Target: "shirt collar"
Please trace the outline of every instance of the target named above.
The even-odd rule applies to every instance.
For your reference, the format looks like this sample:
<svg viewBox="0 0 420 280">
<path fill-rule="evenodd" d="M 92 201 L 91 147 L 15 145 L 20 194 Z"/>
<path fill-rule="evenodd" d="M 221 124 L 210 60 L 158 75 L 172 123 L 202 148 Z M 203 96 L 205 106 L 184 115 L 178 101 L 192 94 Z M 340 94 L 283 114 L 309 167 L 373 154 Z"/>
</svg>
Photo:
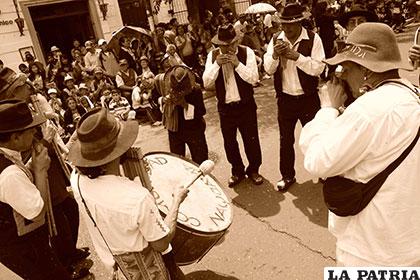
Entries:
<svg viewBox="0 0 420 280">
<path fill-rule="evenodd" d="M 0 147 L 0 151 L 1 150 L 7 155 L 21 162 L 22 162 L 22 158 L 20 152 L 18 151 L 9 149 L 4 147 Z"/>
<path fill-rule="evenodd" d="M 306 29 L 302 27 L 301 33 L 297 39 L 294 45 L 298 44 L 301 40 L 309 40 L 309 38 L 308 33 Z M 290 43 L 290 42 L 286 37 L 284 31 L 282 31 L 279 36 L 279 38 Z"/>
</svg>

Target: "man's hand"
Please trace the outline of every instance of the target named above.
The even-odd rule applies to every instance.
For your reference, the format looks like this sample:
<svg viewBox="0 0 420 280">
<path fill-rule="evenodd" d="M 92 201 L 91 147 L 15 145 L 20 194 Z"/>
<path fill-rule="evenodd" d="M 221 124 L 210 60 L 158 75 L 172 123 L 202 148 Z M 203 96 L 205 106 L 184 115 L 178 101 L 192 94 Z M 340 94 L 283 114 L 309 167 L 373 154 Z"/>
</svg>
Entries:
<svg viewBox="0 0 420 280">
<path fill-rule="evenodd" d="M 44 125 L 43 127 L 42 125 L 42 130 L 43 138 L 49 143 L 51 143 L 52 142 L 54 138 L 56 133 L 56 129 L 51 125 Z"/>
<path fill-rule="evenodd" d="M 229 55 L 227 54 L 219 54 L 216 59 L 217 64 L 220 66 L 224 64 L 232 62 L 231 61 L 231 59 Z"/>
<path fill-rule="evenodd" d="M 235 68 L 239 65 L 239 61 L 237 55 L 235 54 L 227 54 L 230 64 L 231 62 Z"/>
<path fill-rule="evenodd" d="M 295 61 L 298 59 L 300 54 L 296 51 L 292 49 L 289 48 L 285 53 L 284 56 L 285 58 Z"/>
<path fill-rule="evenodd" d="M 49 168 L 50 164 L 50 158 L 48 155 L 48 150 L 40 143 L 36 143 L 33 148 L 32 153 L 32 166 L 34 173 L 47 172 Z"/>
<path fill-rule="evenodd" d="M 175 187 L 172 196 L 173 194 L 174 203 L 176 203 L 181 204 L 187 196 L 189 191 L 188 189 L 183 186 L 178 186 L 176 187 Z"/>
<path fill-rule="evenodd" d="M 276 59 L 277 59 L 285 54 L 289 48 L 288 45 L 288 43 L 283 41 L 284 40 L 276 40 L 276 42 L 273 48 L 274 52 L 273 53 L 273 58 Z"/>
<path fill-rule="evenodd" d="M 420 45 L 414 44 L 409 50 L 409 58 L 413 63 L 416 69 L 420 64 Z"/>
<path fill-rule="evenodd" d="M 347 98 L 343 84 L 342 85 L 343 82 L 337 78 L 333 78 L 333 80 L 328 82 L 322 86 L 320 90 L 319 91 L 319 95 L 322 109 L 323 108 L 327 107 L 331 107 L 337 109 L 338 109 L 342 106 L 343 106 Z"/>
</svg>

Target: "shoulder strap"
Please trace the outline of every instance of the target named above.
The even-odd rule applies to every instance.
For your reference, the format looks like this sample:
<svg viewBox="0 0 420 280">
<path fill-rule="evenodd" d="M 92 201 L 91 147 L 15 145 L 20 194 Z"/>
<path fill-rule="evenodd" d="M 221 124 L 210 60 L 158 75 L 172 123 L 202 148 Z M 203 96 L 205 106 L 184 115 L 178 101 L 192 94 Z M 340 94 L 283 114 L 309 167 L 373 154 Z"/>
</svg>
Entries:
<svg viewBox="0 0 420 280">
<path fill-rule="evenodd" d="M 110 247 L 105 238 L 94 219 L 82 195 L 80 187 L 80 174 L 78 174 L 77 183 L 78 190 L 83 204 L 88 215 L 93 224 L 97 229 L 107 248 L 111 254 L 114 260 L 115 265 L 114 266 L 114 273 L 117 266 L 123 274 L 126 279 L 131 279 L 131 277 L 125 273 L 125 270 L 121 268 L 119 264 L 115 259 L 114 255 Z"/>
</svg>

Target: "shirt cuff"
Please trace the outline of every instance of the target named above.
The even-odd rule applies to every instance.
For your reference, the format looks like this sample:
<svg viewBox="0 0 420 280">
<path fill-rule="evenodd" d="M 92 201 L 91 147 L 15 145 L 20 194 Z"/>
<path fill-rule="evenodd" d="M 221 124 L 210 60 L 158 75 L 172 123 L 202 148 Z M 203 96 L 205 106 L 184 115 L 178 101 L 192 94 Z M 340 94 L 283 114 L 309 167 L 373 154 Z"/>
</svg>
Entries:
<svg viewBox="0 0 420 280">
<path fill-rule="evenodd" d="M 194 106 L 190 104 L 189 103 L 186 109 L 184 109 L 184 116 L 185 120 L 192 120 L 194 117 Z"/>
<path fill-rule="evenodd" d="M 339 116 L 339 112 L 336 108 L 330 107 L 324 107 L 319 110 L 316 115 L 315 118 L 324 122 L 330 122 L 328 121 L 334 120 Z"/>
</svg>

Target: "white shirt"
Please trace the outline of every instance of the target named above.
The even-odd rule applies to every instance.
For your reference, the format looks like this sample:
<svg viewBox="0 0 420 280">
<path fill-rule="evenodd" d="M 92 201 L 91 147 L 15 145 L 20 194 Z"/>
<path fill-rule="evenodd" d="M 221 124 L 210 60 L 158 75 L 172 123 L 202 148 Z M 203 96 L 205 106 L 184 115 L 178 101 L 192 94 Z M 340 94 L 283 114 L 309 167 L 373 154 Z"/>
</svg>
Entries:
<svg viewBox="0 0 420 280">
<path fill-rule="evenodd" d="M 9 205 L 17 212 L 28 220 L 32 220 L 40 214 L 43 208 L 44 203 L 40 193 L 36 186 L 32 183 L 23 170 L 16 165 L 12 164 L 4 169 L 0 176 L 0 201 Z M 1 147 L 1 149 L 4 153 L 20 162 L 22 161 L 20 153 L 16 151 Z"/>
<path fill-rule="evenodd" d="M 238 87 L 234 75 L 235 70 L 241 78 L 246 82 L 250 84 L 254 84 L 258 82 L 259 77 L 257 64 L 255 54 L 253 50 L 245 46 L 247 53 L 246 65 L 240 62 L 238 66 L 235 68 L 231 65 L 224 65 L 222 69 L 225 82 L 226 95 L 226 99 L 225 103 L 235 102 L 240 101 L 240 97 Z M 203 75 L 203 82 L 205 88 L 215 88 L 215 82 L 219 74 L 220 66 L 215 59 L 213 63 L 213 51 L 211 51 L 207 57 L 205 69 Z"/>
<path fill-rule="evenodd" d="M 169 233 L 169 229 L 163 221 L 155 204 L 154 199 L 147 189 L 143 188 L 140 181 L 132 181 L 127 178 L 113 175 L 107 175 L 101 176 L 95 179 L 90 179 L 86 176 L 80 175 L 80 189 L 83 197 L 94 219 L 114 254 L 120 254 L 128 252 L 137 252 L 141 251 L 148 246 L 148 243 L 162 239 Z M 71 185 L 80 210 L 86 223 L 96 251 L 105 265 L 113 266 L 113 260 L 102 238 L 87 214 L 81 199 L 77 184 L 78 175 L 74 171 L 71 176 Z"/>
<path fill-rule="evenodd" d="M 388 83 L 361 96 L 348 107 L 342 115 L 338 116 L 338 111 L 332 108 L 322 108 L 311 121 L 302 130 L 299 143 L 304 155 L 304 167 L 316 177 L 329 177 L 341 174 L 346 178 L 365 183 L 383 170 L 405 150 L 414 138 L 420 125 L 420 101 L 414 94 L 401 85 Z M 337 238 L 337 260 L 345 263 L 360 266 L 367 264 L 375 264 L 379 266 L 409 266 L 420 260 L 420 156 L 420 144 L 419 141 L 409 155 L 389 177 L 365 209 L 355 216 L 341 217 L 329 213 L 329 229 Z M 339 252 L 345 252 L 348 256 L 343 260 Z M 358 259 L 366 260 L 366 262 L 354 261 Z M 354 256 L 352 261 L 349 256 Z"/>
<path fill-rule="evenodd" d="M 93 54 L 89 52 L 86 53 L 84 57 L 85 66 L 88 71 L 93 71 L 97 66 L 101 67 L 100 66 L 98 58 L 99 56 L 97 52 L 95 51 Z"/>
<path fill-rule="evenodd" d="M 287 64 L 283 66 L 282 77 L 283 92 L 292 95 L 300 95 L 304 94 L 302 87 L 299 80 L 297 69 L 298 68 L 307 74 L 313 76 L 319 76 L 324 71 L 325 64 L 321 61 L 325 59 L 325 54 L 321 40 L 318 34 L 315 33 L 311 55 L 307 57 L 300 54 L 299 57 L 296 61 L 289 59 L 273 59 L 274 46 L 274 42 L 277 38 L 272 38 L 268 44 L 267 51 L 264 55 L 264 69 L 269 75 L 273 75 L 276 71 L 280 60 Z M 291 45 L 293 50 L 297 51 L 300 43 L 303 39 L 308 40 L 309 38 L 307 30 L 302 27 L 302 32 L 294 44 L 292 44 L 286 37 L 284 32 L 281 32 L 278 37 Z"/>
</svg>

